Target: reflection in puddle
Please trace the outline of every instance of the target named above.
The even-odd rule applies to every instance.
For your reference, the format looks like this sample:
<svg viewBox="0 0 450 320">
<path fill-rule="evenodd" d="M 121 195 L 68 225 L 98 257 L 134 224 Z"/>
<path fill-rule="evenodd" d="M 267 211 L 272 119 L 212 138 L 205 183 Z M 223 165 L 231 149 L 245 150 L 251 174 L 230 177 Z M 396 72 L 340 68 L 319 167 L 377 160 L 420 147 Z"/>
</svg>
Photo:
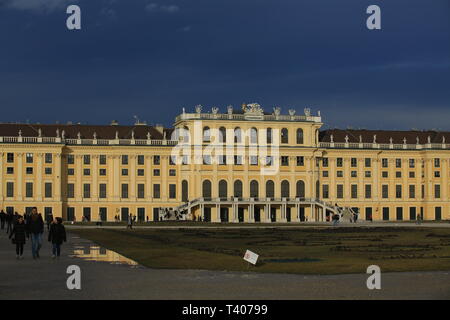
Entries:
<svg viewBox="0 0 450 320">
<path fill-rule="evenodd" d="M 139 266 L 137 262 L 119 254 L 115 252 L 102 247 L 97 246 L 85 245 L 87 246 L 79 245 L 74 246 L 73 254 L 69 256 L 84 259 L 82 260 L 101 262 L 108 262 L 112 264 L 127 265 L 133 267 L 137 267 Z"/>
</svg>

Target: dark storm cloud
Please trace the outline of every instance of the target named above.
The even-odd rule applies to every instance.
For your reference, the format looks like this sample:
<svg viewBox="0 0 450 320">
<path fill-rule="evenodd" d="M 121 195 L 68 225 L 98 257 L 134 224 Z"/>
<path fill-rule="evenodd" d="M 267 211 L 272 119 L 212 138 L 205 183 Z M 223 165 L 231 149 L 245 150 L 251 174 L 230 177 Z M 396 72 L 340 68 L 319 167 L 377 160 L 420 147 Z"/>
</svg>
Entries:
<svg viewBox="0 0 450 320">
<path fill-rule="evenodd" d="M 450 6 L 447 0 L 397 0 L 387 1 L 346 0 L 337 2 L 330 0 L 191 0 L 77 1 L 82 11 L 82 30 L 73 32 L 65 28 L 65 0 L 45 1 L 47 7 L 37 6 L 41 1 L 16 0 L 0 1 L 0 37 L 3 41 L 0 53 L 0 105 L 4 111 L 2 121 L 30 120 L 43 122 L 68 120 L 103 124 L 114 118 L 130 123 L 134 114 L 153 123 L 160 122 L 170 125 L 183 106 L 189 110 L 199 102 L 208 108 L 213 105 L 224 109 L 227 104 L 239 105 L 243 102 L 258 102 L 269 110 L 276 105 L 282 107 L 285 113 L 290 106 L 301 112 L 305 106 L 321 112 L 328 126 L 377 128 L 440 128 L 449 130 L 450 90 Z M 365 28 L 366 8 L 372 4 L 379 4 L 382 10 L 382 31 L 370 31 Z"/>
</svg>

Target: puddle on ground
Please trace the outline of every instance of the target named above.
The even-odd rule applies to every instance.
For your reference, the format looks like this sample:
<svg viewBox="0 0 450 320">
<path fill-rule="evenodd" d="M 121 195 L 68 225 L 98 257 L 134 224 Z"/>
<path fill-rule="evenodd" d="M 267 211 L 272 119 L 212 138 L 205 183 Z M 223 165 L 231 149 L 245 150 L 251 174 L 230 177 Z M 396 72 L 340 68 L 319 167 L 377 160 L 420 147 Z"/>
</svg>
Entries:
<svg viewBox="0 0 450 320">
<path fill-rule="evenodd" d="M 70 255 L 70 257 L 82 259 L 88 261 L 103 262 L 107 262 L 111 264 L 120 265 L 124 265 L 136 268 L 141 266 L 137 262 L 115 252 L 102 247 L 89 245 L 74 245 L 73 250 L 73 254 Z"/>
</svg>

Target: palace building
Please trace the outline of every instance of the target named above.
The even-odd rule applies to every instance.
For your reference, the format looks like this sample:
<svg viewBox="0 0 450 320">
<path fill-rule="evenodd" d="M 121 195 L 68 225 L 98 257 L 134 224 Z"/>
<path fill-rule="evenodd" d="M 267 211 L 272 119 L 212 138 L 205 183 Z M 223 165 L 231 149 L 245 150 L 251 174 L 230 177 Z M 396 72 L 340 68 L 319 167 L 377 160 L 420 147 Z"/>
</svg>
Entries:
<svg viewBox="0 0 450 320">
<path fill-rule="evenodd" d="M 81 221 L 83 217 L 91 221 L 114 221 L 115 215 L 126 221 L 129 214 L 136 215 L 140 221 L 166 219 L 173 211 L 187 219 L 217 222 L 259 222 L 263 223 L 282 222 L 325 221 L 339 208 L 349 208 L 359 213 L 359 220 L 389 221 L 414 220 L 420 214 L 424 220 L 450 220 L 450 167 L 450 132 L 424 131 L 401 131 L 321 129 L 323 124 L 320 112 L 314 116 L 308 108 L 300 115 L 293 109 L 283 115 L 280 108 L 274 108 L 272 112 L 266 112 L 257 104 L 244 104 L 237 110 L 230 106 L 222 114 L 217 107 L 206 113 L 199 105 L 191 114 L 184 111 L 175 120 L 174 127 L 151 126 L 138 122 L 130 127 L 113 122 L 109 125 L 53 124 L 0 123 L 0 210 L 23 213 L 35 206 L 46 216 L 60 216 L 69 221 Z"/>
</svg>

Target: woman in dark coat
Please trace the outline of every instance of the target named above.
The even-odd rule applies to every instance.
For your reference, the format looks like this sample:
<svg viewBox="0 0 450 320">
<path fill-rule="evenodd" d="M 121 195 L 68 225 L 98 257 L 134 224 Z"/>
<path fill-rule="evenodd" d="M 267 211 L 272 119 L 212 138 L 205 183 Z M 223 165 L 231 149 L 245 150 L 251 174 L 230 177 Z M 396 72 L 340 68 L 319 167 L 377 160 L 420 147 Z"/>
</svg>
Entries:
<svg viewBox="0 0 450 320">
<path fill-rule="evenodd" d="M 19 215 L 17 222 L 14 226 L 9 236 L 10 240 L 14 235 L 13 243 L 17 244 L 16 245 L 16 258 L 19 259 L 23 259 L 23 251 L 24 245 L 26 241 L 27 232 L 23 217 Z"/>
<path fill-rule="evenodd" d="M 59 217 L 58 216 L 52 224 L 51 223 L 48 239 L 52 244 L 52 258 L 59 257 L 60 256 L 61 244 L 66 241 L 66 233 L 65 228 L 62 223 L 62 218 Z"/>
</svg>

